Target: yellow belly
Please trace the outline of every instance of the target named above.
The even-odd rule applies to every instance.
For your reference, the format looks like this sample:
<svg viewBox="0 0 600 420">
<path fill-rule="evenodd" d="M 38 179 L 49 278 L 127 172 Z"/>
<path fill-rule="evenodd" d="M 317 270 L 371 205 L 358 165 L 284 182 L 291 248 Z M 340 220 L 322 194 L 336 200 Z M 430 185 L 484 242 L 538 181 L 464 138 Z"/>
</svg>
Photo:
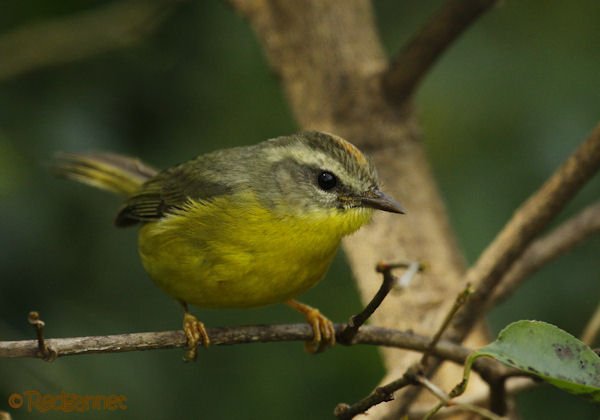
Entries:
<svg viewBox="0 0 600 420">
<path fill-rule="evenodd" d="M 356 230 L 370 219 L 371 212 L 360 209 L 348 211 L 342 214 L 336 211 L 317 213 L 313 212 L 300 216 L 280 216 L 261 207 L 253 197 L 249 195 L 235 198 L 219 198 L 208 203 L 189 202 L 186 208 L 159 221 L 147 223 L 141 227 L 139 235 L 139 250 L 143 265 L 150 276 L 166 293 L 180 300 L 202 307 L 210 308 L 259 306 L 284 301 L 300 294 L 312 286 L 323 277 L 343 236 Z"/>
</svg>

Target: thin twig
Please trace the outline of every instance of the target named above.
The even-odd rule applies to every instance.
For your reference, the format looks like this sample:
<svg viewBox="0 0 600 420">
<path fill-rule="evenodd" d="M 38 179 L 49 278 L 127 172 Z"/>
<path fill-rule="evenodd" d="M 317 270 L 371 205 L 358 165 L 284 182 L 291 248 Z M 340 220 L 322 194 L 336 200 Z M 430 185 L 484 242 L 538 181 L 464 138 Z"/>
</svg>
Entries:
<svg viewBox="0 0 600 420">
<path fill-rule="evenodd" d="M 448 0 L 441 8 L 421 29 L 408 43 L 393 61 L 383 78 L 384 92 L 391 101 L 398 104 L 405 102 L 415 90 L 421 80 L 428 72 L 433 65 L 442 54 L 476 19 L 495 4 L 497 0 Z"/>
<path fill-rule="evenodd" d="M 57 351 L 47 344 L 44 338 L 44 331 L 45 323 L 41 320 L 38 311 L 31 311 L 28 316 L 28 322 L 35 328 L 37 339 L 37 349 L 36 356 L 50 362 L 55 360 L 58 356 Z"/>
<path fill-rule="evenodd" d="M 555 172 L 536 193 L 531 196 L 518 210 L 480 257 L 466 275 L 466 281 L 474 285 L 475 289 L 469 300 L 457 314 L 453 321 L 449 336 L 451 340 L 462 341 L 486 310 L 488 301 L 495 291 L 497 285 L 516 260 L 521 257 L 526 248 L 581 188 L 600 168 L 600 123 L 591 134 L 577 149 Z"/>
<path fill-rule="evenodd" d="M 499 416 L 490 411 L 485 408 L 475 405 L 470 404 L 466 404 L 456 403 L 455 405 L 461 408 L 461 410 L 477 414 L 483 418 L 493 420 L 503 420 L 507 418 Z"/>
<path fill-rule="evenodd" d="M 338 405 L 335 412 L 340 418 L 350 418 L 367 410 L 373 406 L 392 399 L 392 394 L 401 388 L 407 385 L 407 381 L 415 381 L 415 373 L 420 377 L 424 377 L 423 374 L 425 370 L 428 357 L 434 353 L 442 335 L 457 311 L 464 303 L 471 292 L 470 286 L 468 284 L 463 291 L 457 296 L 454 304 L 446 316 L 442 324 L 427 346 L 420 362 L 409 368 L 402 377 L 382 387 L 377 388 L 374 392 L 353 405 L 341 404 Z M 506 373 L 501 373 L 497 370 L 492 370 L 487 368 L 483 368 L 486 376 L 495 377 L 501 377 Z M 439 363 L 436 363 L 433 369 L 436 369 Z M 340 417 L 341 415 L 349 417 Z"/>
<path fill-rule="evenodd" d="M 465 303 L 472 292 L 470 284 L 468 283 L 462 292 L 458 294 L 452 307 L 448 312 L 438 330 L 429 345 L 427 350 L 424 352 L 420 362 L 424 377 L 432 377 L 442 364 L 442 360 L 428 361 L 429 357 L 433 352 L 439 341 L 457 312 Z M 411 402 L 415 400 L 423 388 L 415 387 L 406 391 L 400 398 L 399 411 L 398 416 L 404 416 L 409 408 Z M 479 373 L 484 378 L 497 378 L 501 376 L 494 370 L 486 370 Z"/>
<path fill-rule="evenodd" d="M 598 304 L 594 313 L 586 325 L 582 334 L 582 341 L 589 346 L 593 345 L 598 337 L 600 330 L 600 304 Z"/>
<path fill-rule="evenodd" d="M 450 397 L 439 387 L 432 382 L 426 377 L 422 376 L 417 376 L 416 381 L 422 386 L 426 389 L 440 401 L 446 404 L 450 401 Z"/>
<path fill-rule="evenodd" d="M 564 222 L 550 233 L 534 241 L 514 264 L 502 279 L 488 305 L 493 307 L 510 297 L 531 275 L 549 262 L 564 254 L 593 235 L 600 232 L 600 202 L 588 206 L 571 218 Z"/>
<path fill-rule="evenodd" d="M 491 389 L 499 381 L 519 377 L 529 377 L 530 375 L 520 370 L 507 367 L 488 358 L 480 358 L 474 362 L 473 368 L 486 383 L 488 383 Z M 409 410 L 412 402 L 416 399 L 423 389 L 419 387 L 413 387 L 403 391 L 398 401 L 398 408 L 393 415 L 399 418 L 409 414 Z M 422 369 L 421 375 L 425 377 L 432 377 L 441 365 L 442 361 L 437 354 L 439 354 L 441 349 L 447 346 L 447 341 L 441 340 L 433 349 L 431 355 L 438 358 L 432 362 L 429 362 L 427 366 L 420 365 Z M 417 418 L 421 418 L 426 414 L 424 413 Z M 453 361 L 449 357 L 444 360 Z M 428 344 L 426 351 L 431 348 Z M 467 357 L 470 353 L 465 355 L 465 361 Z M 458 364 L 464 365 L 463 362 Z"/>
<path fill-rule="evenodd" d="M 481 392 L 467 396 L 464 395 L 453 400 L 456 403 L 447 407 L 442 411 L 436 415 L 435 419 L 455 416 L 461 412 L 465 411 L 464 406 L 479 406 L 488 403 L 490 397 L 487 391 L 485 393 Z M 530 378 L 522 377 L 510 380 L 506 387 L 506 393 L 511 396 L 541 385 L 544 382 L 535 381 Z M 428 408 L 421 407 L 408 413 L 408 419 L 420 420 L 431 410 Z"/>
<path fill-rule="evenodd" d="M 452 307 L 448 312 L 442 323 L 433 337 L 427 349 L 423 354 L 420 362 L 423 366 L 427 366 L 429 356 L 430 356 L 455 315 L 459 309 L 463 306 L 472 292 L 471 288 L 468 283 L 465 288 L 462 292 L 458 294 Z"/>
<path fill-rule="evenodd" d="M 426 377 L 422 376 L 417 376 L 416 380 L 421 386 L 429 391 L 433 395 L 440 400 L 440 403 L 433 408 L 423 419 L 429 419 L 441 409 L 445 406 L 460 406 L 462 410 L 474 413 L 484 418 L 492 420 L 501 420 L 501 417 L 490 411 L 482 407 L 466 403 L 459 403 L 452 400 L 450 396 Z"/>
<path fill-rule="evenodd" d="M 163 349 L 186 348 L 187 340 L 183 331 L 150 332 L 97 336 L 43 339 L 42 343 L 59 358 L 61 357 L 102 353 L 115 353 Z M 307 324 L 256 325 L 221 328 L 206 328 L 211 340 L 211 345 L 232 345 L 258 343 L 294 341 L 305 341 L 311 339 L 313 334 L 312 328 Z M 392 347 L 421 352 L 425 352 L 431 341 L 431 337 L 380 327 L 364 325 L 353 339 L 353 344 L 359 344 Z M 0 341 L 0 358 L 43 358 L 40 352 L 40 338 L 36 340 Z M 471 350 L 460 345 L 442 340 L 433 351 L 433 356 L 459 364 L 464 364 Z M 489 359 L 481 359 L 474 362 L 473 369 L 482 375 L 495 376 L 508 376 L 511 370 Z M 337 337 L 343 330 L 346 324 L 334 324 Z"/>
<path fill-rule="evenodd" d="M 417 384 L 415 379 L 420 370 L 420 365 L 417 364 L 412 366 L 406 371 L 402 377 L 387 384 L 376 388 L 372 393 L 359 401 L 351 405 L 343 403 L 337 405 L 334 411 L 334 415 L 340 419 L 351 419 L 357 415 L 364 413 L 370 408 L 383 402 L 388 402 L 393 400 L 393 394 L 399 390 L 407 386 Z"/>
<path fill-rule="evenodd" d="M 381 262 L 376 267 L 376 271 L 384 276 L 380 288 L 371 300 L 361 312 L 351 317 L 337 339 L 339 343 L 347 345 L 351 344 L 359 329 L 370 317 L 378 308 L 394 286 L 396 279 L 392 272 L 393 269 L 400 268 L 410 268 L 415 263 L 398 262 L 400 263 L 385 263 Z M 421 270 L 420 266 L 417 271 Z"/>
<path fill-rule="evenodd" d="M 103 353 L 111 353 L 163 349 L 183 348 L 188 344 L 183 331 L 175 331 L 151 332 L 96 336 L 45 339 L 45 343 L 55 349 L 58 357 Z M 258 325 L 220 328 L 206 328 L 211 340 L 211 345 L 230 345 L 290 341 L 305 341 L 311 339 L 313 333 L 309 324 Z M 421 352 L 427 350 L 431 337 L 374 326 L 364 325 L 354 338 L 353 343 L 406 349 Z M 22 340 L 20 341 L 0 341 L 0 358 L 22 358 L 27 357 L 38 358 L 39 340 Z M 462 346 L 446 341 L 440 341 L 432 355 L 459 364 L 463 364 L 471 350 Z M 474 369 L 495 369 L 492 364 L 487 363 L 479 364 Z M 340 334 L 346 324 L 335 324 L 336 335 Z"/>
</svg>

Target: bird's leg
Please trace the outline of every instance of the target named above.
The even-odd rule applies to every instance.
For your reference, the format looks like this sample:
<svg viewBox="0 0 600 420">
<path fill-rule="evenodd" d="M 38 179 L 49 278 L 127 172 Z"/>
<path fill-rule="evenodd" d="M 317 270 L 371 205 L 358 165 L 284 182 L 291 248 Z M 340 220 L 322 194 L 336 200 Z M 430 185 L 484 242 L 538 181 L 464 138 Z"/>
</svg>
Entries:
<svg viewBox="0 0 600 420">
<path fill-rule="evenodd" d="M 305 342 L 305 350 L 311 353 L 316 353 L 324 351 L 327 348 L 335 345 L 335 331 L 332 322 L 317 309 L 292 299 L 285 302 L 287 305 L 303 314 L 313 330 L 313 340 Z"/>
<path fill-rule="evenodd" d="M 197 357 L 197 348 L 200 343 L 205 347 L 208 347 L 210 343 L 210 339 L 203 323 L 198 320 L 193 314 L 189 312 L 188 306 L 186 302 L 180 301 L 184 309 L 183 326 L 183 330 L 187 339 L 187 350 L 184 356 L 184 361 L 195 361 Z"/>
</svg>

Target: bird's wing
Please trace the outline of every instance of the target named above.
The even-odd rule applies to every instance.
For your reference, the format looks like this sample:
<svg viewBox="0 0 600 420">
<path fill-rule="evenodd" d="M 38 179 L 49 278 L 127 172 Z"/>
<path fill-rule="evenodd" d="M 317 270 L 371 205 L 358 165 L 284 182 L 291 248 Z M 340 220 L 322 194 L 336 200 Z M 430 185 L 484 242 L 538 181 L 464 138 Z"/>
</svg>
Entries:
<svg viewBox="0 0 600 420">
<path fill-rule="evenodd" d="M 230 190 L 226 184 L 217 182 L 216 177 L 206 171 L 198 170 L 198 163 L 188 162 L 163 171 L 144 184 L 138 192 L 131 196 L 120 210 L 115 220 L 115 225 L 121 227 L 130 226 L 142 222 L 149 222 L 158 220 L 176 209 L 181 209 L 188 200 L 207 201 L 214 197 L 227 194 Z"/>
</svg>

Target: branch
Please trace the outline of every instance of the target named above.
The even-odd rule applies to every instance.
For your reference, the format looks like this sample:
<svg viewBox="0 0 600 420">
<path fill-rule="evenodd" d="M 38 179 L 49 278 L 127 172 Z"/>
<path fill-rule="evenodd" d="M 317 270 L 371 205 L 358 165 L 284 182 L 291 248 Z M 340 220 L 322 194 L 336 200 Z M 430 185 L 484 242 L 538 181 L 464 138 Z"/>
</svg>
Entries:
<svg viewBox="0 0 600 420">
<path fill-rule="evenodd" d="M 145 1 L 141 0 L 130 0 L 126 1 L 113 1 L 106 6 L 65 17 L 25 25 L 0 36 L 0 55 L 2 62 L 0 69 L 0 80 L 5 80 L 36 69 L 77 60 L 110 50 L 132 46 L 138 42 L 154 29 L 168 14 L 176 2 L 172 0 Z"/>
<path fill-rule="evenodd" d="M 600 168 L 600 123 L 591 134 L 557 170 L 542 187 L 527 200 L 515 213 L 511 219 L 466 274 L 466 282 L 473 284 L 475 289 L 469 300 L 455 317 L 449 336 L 451 340 L 459 342 L 463 340 L 486 310 L 488 302 L 502 278 L 533 240 L 563 208 L 566 204 Z"/>
<path fill-rule="evenodd" d="M 340 419 L 350 419 L 360 414 L 364 414 L 371 408 L 384 402 L 388 402 L 394 399 L 394 393 L 410 385 L 420 385 L 426 377 L 423 376 L 422 365 L 419 363 L 408 368 L 402 377 L 382 386 L 375 388 L 375 390 L 365 397 L 353 404 L 339 403 L 334 410 L 334 415 Z M 496 379 L 505 379 L 509 377 L 524 376 L 528 376 L 522 372 L 515 369 L 509 369 L 495 363 L 486 366 L 478 365 L 480 373 L 485 371 L 489 374 L 488 368 L 492 366 L 501 368 L 495 370 L 493 374 Z M 463 406 L 472 411 L 472 407 L 477 404 L 470 404 L 465 400 L 460 402 Z M 475 364 L 485 361 L 480 359 Z M 485 399 L 487 400 L 489 396 L 486 394 Z M 422 418 L 422 415 L 417 418 Z"/>
<path fill-rule="evenodd" d="M 527 377 L 519 377 L 511 380 L 507 385 L 505 391 L 508 396 L 513 396 L 525 391 L 539 386 L 542 382 L 536 381 Z M 489 403 L 489 391 L 484 393 L 480 392 L 476 394 L 468 396 L 462 396 L 454 400 L 458 403 L 470 405 L 481 406 Z M 446 407 L 436 415 L 435 419 L 438 419 L 450 417 L 456 418 L 457 414 L 465 411 L 462 405 L 455 405 Z M 407 414 L 409 419 L 422 419 L 431 409 L 421 407 Z"/>
<path fill-rule="evenodd" d="M 368 409 L 383 402 L 387 402 L 393 400 L 393 394 L 404 387 L 417 384 L 415 377 L 418 373 L 420 365 L 414 365 L 406 371 L 402 377 L 385 385 L 378 387 L 369 395 L 357 402 L 351 405 L 343 403 L 337 405 L 334 411 L 334 415 L 340 419 L 352 419 L 357 415 L 365 413 Z"/>
<path fill-rule="evenodd" d="M 519 260 L 515 262 L 508 272 L 502 279 L 488 305 L 490 308 L 505 300 L 532 274 L 551 261 L 564 254 L 594 234 L 600 232 L 600 202 L 587 207 L 576 215 L 556 228 L 550 233 L 532 243 L 523 254 Z"/>
<path fill-rule="evenodd" d="M 437 60 L 456 39 L 480 16 L 495 4 L 497 0 L 448 0 L 442 7 L 421 29 L 408 43 L 394 60 L 383 77 L 384 91 L 390 101 L 397 104 L 402 104 L 412 95 L 419 83 Z"/>
<path fill-rule="evenodd" d="M 376 272 L 383 274 L 383 281 L 378 291 L 371 300 L 359 314 L 352 316 L 339 336 L 338 342 L 347 345 L 351 344 L 359 329 L 379 307 L 383 301 L 398 281 L 391 271 L 397 268 L 405 268 L 409 269 L 402 278 L 404 280 L 403 284 L 408 284 L 417 272 L 423 270 L 422 266 L 416 262 L 410 263 L 384 263 L 382 262 L 376 265 Z"/>
<path fill-rule="evenodd" d="M 119 334 L 115 335 L 44 339 L 39 330 L 37 322 L 43 322 L 30 314 L 30 319 L 36 329 L 37 340 L 0 341 L 0 358 L 38 358 L 48 361 L 52 361 L 59 357 L 103 353 L 116 353 L 149 350 L 183 348 L 187 347 L 187 340 L 184 332 L 180 330 L 172 331 Z M 362 344 L 398 348 L 420 352 L 428 351 L 434 356 L 463 365 L 471 350 L 460 345 L 446 341 L 439 341 L 434 349 L 430 348 L 431 337 L 390 329 L 366 325 L 361 327 L 353 339 L 353 344 Z M 206 328 L 211 340 L 211 345 L 228 345 L 292 341 L 306 341 L 312 339 L 313 332 L 310 325 L 303 323 L 299 324 L 259 325 L 219 328 Z M 506 376 L 510 374 L 506 367 L 487 359 L 476 361 L 473 366 L 474 370 L 484 375 Z M 347 324 L 335 324 L 336 338 L 347 328 Z M 47 352 L 51 352 L 52 358 L 47 357 Z"/>
<path fill-rule="evenodd" d="M 467 283 L 464 289 L 456 296 L 454 304 L 447 313 L 428 346 L 428 350 L 423 353 L 420 362 L 420 375 L 427 378 L 433 376 L 442 364 L 442 360 L 438 359 L 430 361 L 428 359 L 434 349 L 436 348 L 437 344 L 451 323 L 452 320 L 458 311 L 466 302 L 472 292 L 471 286 Z M 418 387 L 413 387 L 405 392 L 401 395 L 394 414 L 399 417 L 407 414 L 411 404 L 418 396 L 423 389 Z M 484 370 L 480 370 L 480 374 L 482 378 L 488 381 L 492 381 L 496 378 L 503 377 L 503 374 L 496 371 Z"/>
<path fill-rule="evenodd" d="M 28 322 L 35 328 L 36 332 L 38 347 L 36 354 L 36 356 L 41 358 L 46 361 L 52 361 L 56 359 L 57 354 L 55 350 L 48 345 L 44 338 L 43 329 L 44 331 L 45 324 L 39 317 L 39 313 L 35 311 L 30 311 L 28 318 Z"/>
<path fill-rule="evenodd" d="M 427 346 L 419 363 L 411 365 L 400 378 L 377 388 L 370 394 L 352 405 L 341 403 L 336 406 L 334 413 L 339 419 L 350 419 L 357 415 L 365 412 L 372 407 L 381 403 L 390 401 L 394 399 L 393 394 L 399 390 L 410 385 L 423 385 L 423 381 L 428 382 L 427 377 L 435 372 L 442 363 L 437 358 L 432 364 L 428 364 L 428 359 L 436 350 L 442 335 L 459 309 L 465 304 L 471 292 L 470 286 L 468 284 L 463 291 L 457 295 L 453 306 L 448 312 L 444 320 Z M 511 372 L 507 368 L 496 365 L 478 365 L 480 376 L 490 383 L 504 382 L 506 377 L 520 373 Z M 412 388 L 402 395 L 402 399 L 414 399 L 422 388 Z M 393 413 L 403 417 L 408 408 L 407 404 L 399 404 L 401 413 Z"/>
<path fill-rule="evenodd" d="M 586 325 L 582 334 L 581 342 L 582 341 L 589 346 L 592 347 L 598 336 L 600 332 L 600 303 L 596 308 L 594 313 Z"/>
<path fill-rule="evenodd" d="M 420 362 L 421 365 L 426 366 L 428 365 L 428 358 L 437 345 L 441 338 L 443 334 L 446 330 L 459 309 L 465 304 L 469 297 L 472 292 L 471 288 L 469 284 L 468 284 L 462 292 L 458 294 L 453 305 L 450 309 L 442 323 L 433 337 L 430 343 L 426 352 L 424 352 Z"/>
<path fill-rule="evenodd" d="M 83 337 L 46 339 L 44 344 L 55 352 L 57 357 L 103 353 L 113 353 L 161 349 L 184 348 L 187 344 L 184 331 L 165 331 L 163 332 L 152 332 Z M 313 333 L 309 324 L 284 324 L 280 325 L 261 325 L 220 328 L 206 328 L 211 340 L 211 345 L 227 345 L 290 341 L 306 341 L 311 339 Z M 353 343 L 400 348 L 422 352 L 428 349 L 431 338 L 412 333 L 372 326 L 362 326 L 353 339 Z M 41 358 L 39 340 L 22 340 L 20 341 L 0 341 L 0 358 L 22 358 L 26 357 Z M 447 341 L 441 341 L 432 351 L 433 355 L 459 364 L 463 364 L 471 350 Z M 346 324 L 334 324 L 337 337 L 346 328 Z"/>
<path fill-rule="evenodd" d="M 465 411 L 476 414 L 483 419 L 496 420 L 501 420 L 501 418 L 494 413 L 482 407 L 466 403 L 458 403 L 452 400 L 448 394 L 424 376 L 418 376 L 417 380 L 420 385 L 427 390 L 440 401 L 434 408 L 430 410 L 424 418 L 424 420 L 427 420 L 434 417 L 441 408 L 448 406 L 458 405 Z"/>
</svg>

